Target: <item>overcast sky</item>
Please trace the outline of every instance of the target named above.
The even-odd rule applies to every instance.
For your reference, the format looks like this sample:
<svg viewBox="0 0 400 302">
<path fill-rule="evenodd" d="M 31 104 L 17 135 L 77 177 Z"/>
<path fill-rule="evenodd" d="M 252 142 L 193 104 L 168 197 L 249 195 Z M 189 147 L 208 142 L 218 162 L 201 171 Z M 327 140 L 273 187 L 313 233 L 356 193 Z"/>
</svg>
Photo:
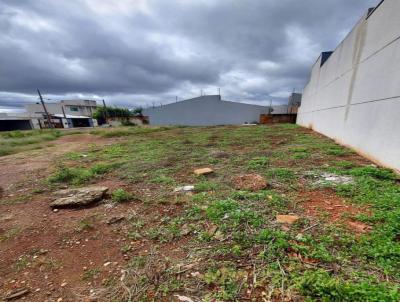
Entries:
<svg viewBox="0 0 400 302">
<path fill-rule="evenodd" d="M 0 0 L 0 111 L 20 108 L 27 102 L 37 102 L 36 88 L 40 88 L 47 99 L 53 100 L 75 98 L 105 99 L 108 103 L 128 107 L 173 102 L 176 95 L 180 99 L 198 96 L 202 88 L 205 94 L 216 94 L 219 86 L 224 99 L 251 103 L 266 104 L 272 99 L 276 102 L 286 100 L 292 90 L 301 91 L 308 80 L 310 69 L 321 51 L 333 50 L 368 8 L 377 4 L 377 0 L 147 0 Z"/>
</svg>

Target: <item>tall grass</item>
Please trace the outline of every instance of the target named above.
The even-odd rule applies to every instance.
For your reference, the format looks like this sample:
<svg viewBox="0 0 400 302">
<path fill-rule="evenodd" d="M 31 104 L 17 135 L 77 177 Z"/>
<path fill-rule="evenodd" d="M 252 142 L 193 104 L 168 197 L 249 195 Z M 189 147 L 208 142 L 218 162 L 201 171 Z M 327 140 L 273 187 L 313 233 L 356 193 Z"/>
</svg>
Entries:
<svg viewBox="0 0 400 302">
<path fill-rule="evenodd" d="M 41 149 L 40 143 L 51 141 L 56 139 L 63 135 L 62 131 L 56 130 L 40 130 L 22 131 L 16 130 L 18 131 L 11 131 L 0 133 L 0 156 L 3 156 L 16 153 L 27 150 Z"/>
</svg>

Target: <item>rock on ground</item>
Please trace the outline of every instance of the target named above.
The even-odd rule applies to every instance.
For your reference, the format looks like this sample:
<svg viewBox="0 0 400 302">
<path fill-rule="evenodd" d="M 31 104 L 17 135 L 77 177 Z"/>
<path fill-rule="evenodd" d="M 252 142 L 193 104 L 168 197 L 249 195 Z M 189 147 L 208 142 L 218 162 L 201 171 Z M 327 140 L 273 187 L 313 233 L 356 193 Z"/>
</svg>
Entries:
<svg viewBox="0 0 400 302">
<path fill-rule="evenodd" d="M 266 188 L 268 184 L 266 180 L 260 175 L 256 174 L 245 174 L 247 175 L 243 175 L 237 176 L 232 179 L 235 189 L 239 190 L 258 191 Z"/>
<path fill-rule="evenodd" d="M 318 184 L 332 183 L 336 185 L 341 184 L 350 184 L 354 183 L 354 181 L 353 177 L 349 176 L 345 176 L 328 173 L 323 173 L 321 176 L 323 179 L 316 182 Z"/>
<path fill-rule="evenodd" d="M 188 185 L 184 186 L 181 186 L 174 189 L 174 192 L 178 193 L 179 192 L 189 192 L 193 191 L 195 187 L 192 185 Z"/>
<path fill-rule="evenodd" d="M 278 223 L 282 223 L 289 224 L 289 225 L 294 224 L 298 219 L 299 221 L 300 217 L 296 215 L 278 215 L 277 214 L 276 219 Z"/>
<path fill-rule="evenodd" d="M 108 189 L 107 187 L 99 186 L 94 186 L 92 187 L 87 187 L 75 189 L 70 189 L 62 190 L 55 192 L 55 196 L 61 196 L 50 204 L 50 207 L 54 208 L 77 207 L 86 206 L 101 200 L 104 196 Z"/>
<path fill-rule="evenodd" d="M 194 170 L 194 173 L 197 175 L 205 175 L 210 174 L 214 172 L 211 168 L 202 168 Z"/>
</svg>

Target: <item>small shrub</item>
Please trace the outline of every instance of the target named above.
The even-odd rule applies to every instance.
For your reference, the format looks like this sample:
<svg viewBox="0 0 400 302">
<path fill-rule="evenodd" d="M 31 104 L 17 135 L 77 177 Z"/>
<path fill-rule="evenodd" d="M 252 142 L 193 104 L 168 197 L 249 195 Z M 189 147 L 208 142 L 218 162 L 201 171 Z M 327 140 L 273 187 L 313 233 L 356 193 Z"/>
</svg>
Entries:
<svg viewBox="0 0 400 302">
<path fill-rule="evenodd" d="M 114 168 L 114 165 L 111 164 L 99 163 L 97 164 L 96 164 L 90 168 L 91 173 L 93 173 L 95 175 L 99 175 L 104 174 L 108 172 Z"/>
<path fill-rule="evenodd" d="M 219 186 L 219 184 L 214 182 L 207 181 L 203 181 L 195 185 L 195 191 L 198 192 L 203 192 L 214 191 L 218 190 Z"/>
<path fill-rule="evenodd" d="M 113 201 L 116 202 L 120 203 L 127 202 L 133 199 L 134 199 L 134 195 L 128 192 L 121 188 L 113 191 L 111 196 Z"/>
<path fill-rule="evenodd" d="M 236 300 L 236 297 L 240 289 L 239 282 L 245 278 L 246 274 L 244 271 L 239 271 L 233 268 L 223 267 L 219 269 L 210 269 L 205 273 L 204 277 L 204 281 L 208 284 L 215 285 L 218 290 L 213 296 L 219 300 L 227 301 L 231 301 Z"/>
<path fill-rule="evenodd" d="M 89 281 L 95 278 L 101 272 L 100 269 L 96 268 L 92 268 L 85 271 L 82 276 L 82 280 L 87 281 Z"/>
<path fill-rule="evenodd" d="M 368 176 L 384 180 L 393 180 L 397 179 L 397 176 L 392 170 L 384 168 L 380 168 L 371 166 L 364 166 L 366 167 L 361 167 L 353 168 L 350 172 L 351 175 L 358 176 Z"/>
<path fill-rule="evenodd" d="M 258 157 L 253 159 L 248 162 L 248 167 L 253 170 L 256 170 L 264 168 L 268 166 L 269 160 L 267 157 Z"/>
<path fill-rule="evenodd" d="M 209 206 L 206 211 L 208 218 L 214 221 L 218 221 L 222 218 L 223 218 L 226 213 L 231 212 L 232 212 L 239 209 L 239 205 L 236 201 L 227 199 L 229 200 L 224 200 L 218 201 Z"/>
<path fill-rule="evenodd" d="M 344 170 L 349 169 L 350 169 L 354 167 L 354 163 L 353 163 L 349 161 L 336 161 L 332 164 L 335 166 L 339 168 L 346 169 Z"/>
<path fill-rule="evenodd" d="M 269 170 L 268 175 L 277 179 L 281 181 L 290 181 L 295 179 L 296 177 L 294 171 L 291 170 L 287 168 L 277 168 Z"/>
<path fill-rule="evenodd" d="M 348 150 L 342 147 L 338 146 L 333 146 L 335 147 L 328 148 L 326 152 L 326 154 L 336 156 L 344 156 L 348 154 L 349 152 Z"/>
<path fill-rule="evenodd" d="M 292 156 L 290 156 L 294 159 L 304 159 L 310 157 L 310 151 L 306 148 L 301 147 L 297 147 L 290 150 L 292 152 Z"/>
<path fill-rule="evenodd" d="M 63 166 L 59 167 L 58 171 L 48 178 L 49 183 L 70 183 L 76 185 L 82 184 L 83 183 L 89 180 L 93 177 L 93 173 L 90 171 L 86 169 L 82 168 L 69 168 Z"/>
<path fill-rule="evenodd" d="M 342 280 L 331 276 L 326 272 L 321 270 L 315 271 L 307 271 L 299 280 L 297 286 L 302 294 L 307 298 L 318 301 L 357 302 L 392 302 L 399 301 L 400 295 L 398 288 L 382 284 L 375 284 L 369 281 L 360 282 L 356 283 L 348 282 Z"/>
<path fill-rule="evenodd" d="M 93 229 L 94 229 L 94 224 L 95 220 L 94 217 L 87 217 L 89 218 L 85 218 L 79 221 L 77 229 L 79 231 L 87 231 Z"/>
</svg>

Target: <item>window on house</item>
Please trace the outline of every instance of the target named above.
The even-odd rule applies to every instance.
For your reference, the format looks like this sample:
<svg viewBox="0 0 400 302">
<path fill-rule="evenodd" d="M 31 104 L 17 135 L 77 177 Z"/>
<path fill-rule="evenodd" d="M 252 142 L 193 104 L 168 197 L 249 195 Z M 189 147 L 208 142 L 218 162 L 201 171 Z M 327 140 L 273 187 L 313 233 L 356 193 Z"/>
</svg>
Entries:
<svg viewBox="0 0 400 302">
<path fill-rule="evenodd" d="M 70 107 L 70 111 L 74 111 L 77 112 L 78 111 L 78 107 Z"/>
</svg>

